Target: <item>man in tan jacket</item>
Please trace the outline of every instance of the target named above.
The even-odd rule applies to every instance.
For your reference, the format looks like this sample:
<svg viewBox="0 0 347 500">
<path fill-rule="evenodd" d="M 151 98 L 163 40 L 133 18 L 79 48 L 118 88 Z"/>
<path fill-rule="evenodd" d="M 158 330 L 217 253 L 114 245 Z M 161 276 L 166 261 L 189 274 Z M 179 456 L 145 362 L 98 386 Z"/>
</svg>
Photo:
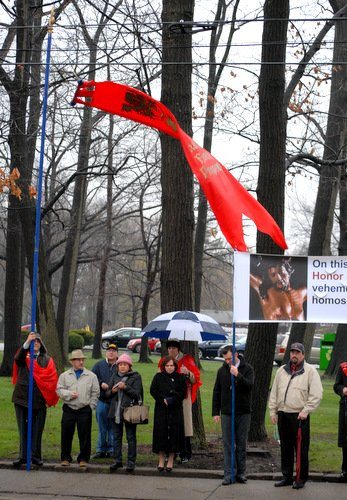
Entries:
<svg viewBox="0 0 347 500">
<path fill-rule="evenodd" d="M 91 447 L 92 412 L 96 407 L 100 391 L 98 379 L 94 373 L 84 367 L 84 363 L 85 357 L 82 350 L 73 350 L 69 357 L 72 367 L 60 375 L 57 386 L 57 393 L 63 402 L 63 412 L 61 424 L 61 466 L 69 466 L 72 460 L 71 453 L 72 443 L 76 425 L 79 439 L 80 452 L 77 458 L 80 467 L 86 467 L 90 458 Z"/>
<path fill-rule="evenodd" d="M 303 488 L 308 478 L 308 456 L 310 436 L 310 414 L 319 406 L 323 393 L 320 377 L 315 367 L 305 362 L 305 350 L 303 344 L 299 343 L 291 344 L 290 360 L 287 364 L 279 368 L 275 377 L 269 399 L 270 418 L 274 425 L 278 424 L 281 447 L 281 467 L 283 479 L 275 483 L 276 488 L 291 485 L 295 489 Z M 293 484 L 294 451 L 296 451 L 298 430 L 301 426 L 301 467 L 300 476 Z"/>
</svg>

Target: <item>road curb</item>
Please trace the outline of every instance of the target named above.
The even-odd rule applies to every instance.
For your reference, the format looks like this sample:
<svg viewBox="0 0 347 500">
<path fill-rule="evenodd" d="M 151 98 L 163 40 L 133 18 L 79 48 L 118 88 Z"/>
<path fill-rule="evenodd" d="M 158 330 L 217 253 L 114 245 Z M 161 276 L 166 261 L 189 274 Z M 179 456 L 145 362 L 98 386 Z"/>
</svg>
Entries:
<svg viewBox="0 0 347 500">
<path fill-rule="evenodd" d="M 53 462 L 47 462 L 41 467 L 32 465 L 32 470 L 81 473 L 96 474 L 130 475 L 126 472 L 125 468 L 119 469 L 115 472 L 110 472 L 109 465 L 90 463 L 87 468 L 80 468 L 76 462 L 67 467 L 62 467 L 59 463 Z M 195 478 L 218 479 L 222 480 L 224 471 L 220 470 L 194 469 L 190 468 L 175 467 L 169 477 Z M 312 472 L 309 477 L 309 481 L 318 482 L 324 482 L 335 483 L 339 482 L 340 474 L 332 473 L 318 473 Z M 261 472 L 257 473 L 247 473 L 248 479 L 253 480 L 275 481 L 281 479 L 282 475 L 277 472 L 272 473 Z M 134 474 L 138 476 L 152 476 L 156 477 L 160 474 L 155 468 L 139 466 L 136 469 Z M 14 468 L 11 461 L 4 460 L 0 460 L 0 469 L 6 469 L 19 470 Z M 20 470 L 26 470 L 25 464 Z"/>
</svg>

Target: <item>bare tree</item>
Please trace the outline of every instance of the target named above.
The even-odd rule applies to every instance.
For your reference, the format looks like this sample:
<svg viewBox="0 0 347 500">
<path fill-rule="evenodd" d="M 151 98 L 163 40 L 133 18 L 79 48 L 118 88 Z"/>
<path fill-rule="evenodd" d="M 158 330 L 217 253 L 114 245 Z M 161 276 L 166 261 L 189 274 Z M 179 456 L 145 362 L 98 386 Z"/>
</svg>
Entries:
<svg viewBox="0 0 347 500">
<path fill-rule="evenodd" d="M 289 12 L 289 1 L 276 2 L 266 0 L 264 6 L 264 24 L 262 42 L 262 63 L 259 82 L 260 147 L 260 156 L 259 173 L 257 190 L 258 200 L 273 216 L 279 225 L 283 229 L 284 219 L 285 146 L 286 142 L 286 107 L 283 99 L 285 88 L 285 64 L 287 29 Z M 264 440 L 266 436 L 264 421 L 267 401 L 266 394 L 270 384 L 277 328 L 277 324 L 256 324 L 250 325 L 245 355 L 248 361 L 253 365 L 255 372 L 255 387 L 253 393 L 253 409 L 249 439 L 255 441 Z M 278 253 L 282 252 L 268 236 L 262 233 L 257 233 L 257 252 L 264 253 Z M 272 65 L 272 60 L 277 63 Z M 275 122 L 277 127 L 272 127 Z"/>
</svg>

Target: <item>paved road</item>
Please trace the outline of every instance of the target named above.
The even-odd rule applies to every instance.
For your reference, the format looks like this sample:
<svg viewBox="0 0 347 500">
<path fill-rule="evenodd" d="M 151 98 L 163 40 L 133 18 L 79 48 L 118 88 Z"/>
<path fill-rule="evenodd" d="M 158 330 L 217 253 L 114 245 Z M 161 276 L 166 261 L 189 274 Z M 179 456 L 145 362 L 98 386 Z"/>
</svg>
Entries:
<svg viewBox="0 0 347 500">
<path fill-rule="evenodd" d="M 175 470 L 169 477 L 167 473 L 157 473 L 152 476 L 116 474 L 96 474 L 85 471 L 71 472 L 59 472 L 48 470 L 33 470 L 29 472 L 22 470 L 0 469 L 0 499 L 10 500 L 15 499 L 25 500 L 29 499 L 48 500 L 57 499 L 80 500 L 87 499 L 100 500 L 105 499 L 126 500 L 130 499 L 145 500 L 177 500 L 238 499 L 278 499 L 285 500 L 289 499 L 312 500 L 341 499 L 347 497 L 347 484 L 320 482 L 308 482 L 305 488 L 299 492 L 289 487 L 278 489 L 274 488 L 273 481 L 255 480 L 249 480 L 246 485 L 237 484 L 228 486 L 222 486 L 220 479 L 212 478 L 175 477 Z"/>
</svg>

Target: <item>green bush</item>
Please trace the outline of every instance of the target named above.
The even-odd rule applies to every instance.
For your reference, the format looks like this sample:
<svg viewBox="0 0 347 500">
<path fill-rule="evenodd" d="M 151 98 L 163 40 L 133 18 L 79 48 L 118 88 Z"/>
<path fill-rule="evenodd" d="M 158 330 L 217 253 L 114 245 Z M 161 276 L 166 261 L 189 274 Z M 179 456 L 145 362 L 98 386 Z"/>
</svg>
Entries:
<svg viewBox="0 0 347 500">
<path fill-rule="evenodd" d="M 88 329 L 83 328 L 81 329 L 76 329 L 70 330 L 69 334 L 73 333 L 76 334 L 80 335 L 83 339 L 84 343 L 83 345 L 92 345 L 93 343 L 94 338 L 94 334 L 92 331 Z"/>
<path fill-rule="evenodd" d="M 73 332 L 70 332 L 69 335 L 69 352 L 70 352 L 77 349 L 82 349 L 84 344 L 84 340 L 82 336 L 77 333 Z"/>
</svg>

